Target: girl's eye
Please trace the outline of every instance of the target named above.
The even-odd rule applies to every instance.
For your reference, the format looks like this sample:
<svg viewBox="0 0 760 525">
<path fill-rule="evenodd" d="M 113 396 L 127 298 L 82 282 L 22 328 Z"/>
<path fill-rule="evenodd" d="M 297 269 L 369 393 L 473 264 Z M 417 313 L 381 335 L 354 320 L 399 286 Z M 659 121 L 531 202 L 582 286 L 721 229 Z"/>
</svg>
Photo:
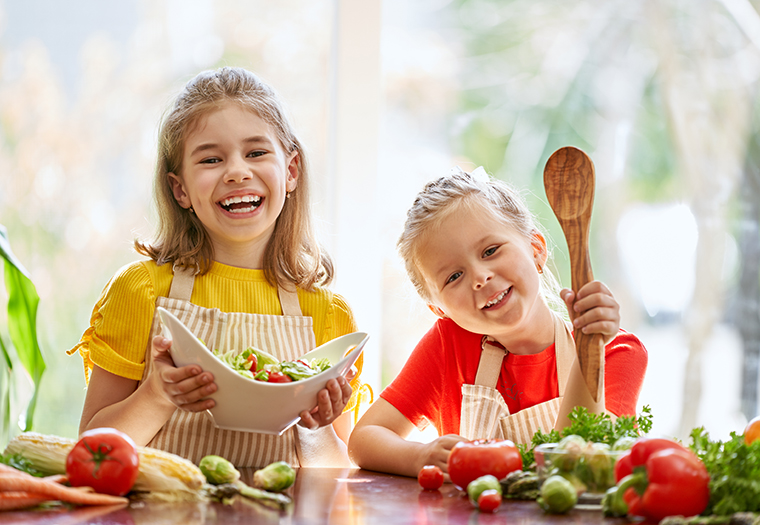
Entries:
<svg viewBox="0 0 760 525">
<path fill-rule="evenodd" d="M 198 162 L 201 164 L 214 164 L 222 161 L 221 160 L 221 159 L 213 157 L 211 158 L 205 158 Z"/>
<path fill-rule="evenodd" d="M 258 150 L 254 151 L 253 151 L 248 154 L 249 157 L 258 157 L 263 155 L 266 154 L 266 151 Z"/>
<path fill-rule="evenodd" d="M 461 276 L 461 272 L 456 272 L 454 273 L 448 277 L 445 284 L 449 284 L 453 282 Z"/>
<path fill-rule="evenodd" d="M 497 247 L 493 246 L 495 247 L 491 247 L 485 250 L 483 256 L 486 257 L 493 255 L 496 252 L 497 248 Z"/>
</svg>

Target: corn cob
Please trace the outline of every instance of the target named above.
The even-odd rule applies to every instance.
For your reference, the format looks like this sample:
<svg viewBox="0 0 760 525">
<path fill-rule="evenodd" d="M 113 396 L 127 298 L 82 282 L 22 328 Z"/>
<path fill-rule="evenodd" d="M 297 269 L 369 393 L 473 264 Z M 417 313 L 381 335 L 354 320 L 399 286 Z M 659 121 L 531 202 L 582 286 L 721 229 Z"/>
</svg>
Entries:
<svg viewBox="0 0 760 525">
<path fill-rule="evenodd" d="M 148 447 L 137 447 L 139 456 L 139 474 L 132 491 L 140 492 L 163 493 L 169 495 L 174 494 L 180 499 L 197 494 L 205 481 L 205 477 L 197 466 L 191 462 L 174 454 Z M 46 474 L 66 474 L 66 457 L 77 441 L 67 438 L 30 432 L 25 432 L 13 438 L 5 449 L 5 454 L 19 454 L 28 459 L 34 467 Z"/>
</svg>

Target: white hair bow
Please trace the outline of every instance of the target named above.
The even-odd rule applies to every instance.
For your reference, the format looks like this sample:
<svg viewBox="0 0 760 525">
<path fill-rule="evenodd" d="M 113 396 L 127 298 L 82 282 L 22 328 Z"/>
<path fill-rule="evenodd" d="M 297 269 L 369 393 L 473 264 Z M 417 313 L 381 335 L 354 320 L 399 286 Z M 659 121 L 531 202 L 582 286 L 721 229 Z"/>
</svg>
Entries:
<svg viewBox="0 0 760 525">
<path fill-rule="evenodd" d="M 482 166 L 479 166 L 469 173 L 477 182 L 488 182 L 490 179 L 490 177 Z M 451 175 L 456 175 L 466 173 L 459 166 L 455 166 L 451 168 Z"/>
</svg>

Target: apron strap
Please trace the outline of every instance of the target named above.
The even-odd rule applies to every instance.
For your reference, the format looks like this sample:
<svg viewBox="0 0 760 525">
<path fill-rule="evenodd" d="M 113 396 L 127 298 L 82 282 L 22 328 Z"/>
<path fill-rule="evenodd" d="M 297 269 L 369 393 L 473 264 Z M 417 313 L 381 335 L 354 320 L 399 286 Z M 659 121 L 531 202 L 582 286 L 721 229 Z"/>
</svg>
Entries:
<svg viewBox="0 0 760 525">
<path fill-rule="evenodd" d="M 171 299 L 176 299 L 190 302 L 196 273 L 195 268 L 174 264 L 172 269 L 174 275 L 172 279 L 171 285 L 168 297 Z"/>
<path fill-rule="evenodd" d="M 484 335 L 481 344 L 482 351 L 474 383 L 474 385 L 485 386 L 495 388 L 501 371 L 503 360 L 506 355 L 506 350 L 496 345 Z"/>
<path fill-rule="evenodd" d="M 569 375 L 576 356 L 575 343 L 568 325 L 559 314 L 554 314 L 555 334 L 555 354 L 558 382 L 558 391 L 560 396 L 564 395 Z"/>
<path fill-rule="evenodd" d="M 174 275 L 172 281 L 168 297 L 171 299 L 176 299 L 190 302 L 196 274 L 195 268 L 185 266 L 181 266 L 174 264 L 173 269 Z M 291 316 L 302 317 L 302 312 L 296 291 L 287 290 L 282 287 L 278 286 L 278 294 L 284 316 Z"/>
<path fill-rule="evenodd" d="M 298 317 L 302 316 L 302 310 L 301 310 L 296 290 L 288 290 L 278 285 L 278 294 L 284 316 L 293 316 Z"/>
</svg>

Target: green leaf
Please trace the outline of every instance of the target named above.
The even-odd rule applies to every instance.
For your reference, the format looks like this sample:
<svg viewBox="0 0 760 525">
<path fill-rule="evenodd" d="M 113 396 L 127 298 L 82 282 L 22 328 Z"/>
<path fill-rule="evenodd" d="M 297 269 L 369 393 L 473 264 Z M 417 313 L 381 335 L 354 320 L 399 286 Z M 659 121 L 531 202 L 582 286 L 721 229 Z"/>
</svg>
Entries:
<svg viewBox="0 0 760 525">
<path fill-rule="evenodd" d="M 5 261 L 5 283 L 8 293 L 8 329 L 11 341 L 19 361 L 30 376 L 34 385 L 33 395 L 28 405 L 23 431 L 31 430 L 34 412 L 37 400 L 41 378 L 46 366 L 37 339 L 36 315 L 39 297 L 27 271 L 13 253 L 8 242 L 6 229 L 0 225 L 0 253 Z M 6 358 L 6 364 L 11 362 L 4 346 L 3 351 Z"/>
</svg>

